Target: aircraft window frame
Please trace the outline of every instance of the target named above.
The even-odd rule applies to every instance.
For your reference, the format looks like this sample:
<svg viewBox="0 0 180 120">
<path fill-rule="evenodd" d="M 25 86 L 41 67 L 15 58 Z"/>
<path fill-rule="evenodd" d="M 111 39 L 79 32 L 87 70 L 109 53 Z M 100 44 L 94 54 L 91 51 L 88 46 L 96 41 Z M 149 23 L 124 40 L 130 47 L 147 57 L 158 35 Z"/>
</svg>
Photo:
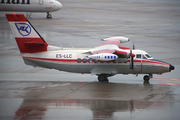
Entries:
<svg viewBox="0 0 180 120">
<path fill-rule="evenodd" d="M 95 62 L 93 63 L 98 63 L 98 60 L 96 59 L 92 60 Z"/>
<path fill-rule="evenodd" d="M 107 61 L 105 62 L 110 63 L 112 61 Z"/>
<path fill-rule="evenodd" d="M 104 63 L 104 61 L 102 60 L 99 61 L 102 63 Z"/>
<path fill-rule="evenodd" d="M 90 59 L 89 57 L 88 62 L 91 63 L 93 62 L 91 57 Z"/>
<path fill-rule="evenodd" d="M 85 58 L 83 58 L 83 63 L 87 63 L 87 59 Z"/>
<path fill-rule="evenodd" d="M 77 61 L 77 63 L 81 63 L 81 58 L 78 58 Z"/>
</svg>

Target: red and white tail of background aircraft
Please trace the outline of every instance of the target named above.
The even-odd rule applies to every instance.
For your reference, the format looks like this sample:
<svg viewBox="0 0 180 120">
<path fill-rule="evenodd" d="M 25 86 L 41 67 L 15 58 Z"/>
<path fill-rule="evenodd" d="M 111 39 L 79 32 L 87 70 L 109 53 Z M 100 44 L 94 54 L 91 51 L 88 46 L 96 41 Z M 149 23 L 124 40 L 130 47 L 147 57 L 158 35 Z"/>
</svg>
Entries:
<svg viewBox="0 0 180 120">
<path fill-rule="evenodd" d="M 21 12 L 30 12 L 30 14 L 27 13 L 27 16 L 31 17 L 31 12 L 47 12 L 47 18 L 52 18 L 52 15 L 48 12 L 52 12 L 60 10 L 62 8 L 62 4 L 59 1 L 55 0 L 0 0 L 0 11 L 4 11 Z"/>
<path fill-rule="evenodd" d="M 23 14 L 6 14 L 7 19 L 11 28 L 15 38 L 21 54 L 25 64 L 30 65 L 36 67 L 40 67 L 52 69 L 56 69 L 62 71 L 77 73 L 84 73 L 88 74 L 97 75 L 99 82 L 106 82 L 109 80 L 106 78 L 118 74 L 149 74 L 144 76 L 144 81 L 149 81 L 149 79 L 153 77 L 153 74 L 160 74 L 174 70 L 175 68 L 174 66 L 168 63 L 158 60 L 154 59 L 146 52 L 142 50 L 132 49 L 125 47 L 120 46 L 120 44 L 131 40 L 128 38 L 119 36 L 103 39 L 103 43 L 96 47 L 91 49 L 87 48 L 82 49 L 80 48 L 64 48 L 48 45 L 43 38 L 35 29 L 31 24 L 24 16 Z"/>
</svg>

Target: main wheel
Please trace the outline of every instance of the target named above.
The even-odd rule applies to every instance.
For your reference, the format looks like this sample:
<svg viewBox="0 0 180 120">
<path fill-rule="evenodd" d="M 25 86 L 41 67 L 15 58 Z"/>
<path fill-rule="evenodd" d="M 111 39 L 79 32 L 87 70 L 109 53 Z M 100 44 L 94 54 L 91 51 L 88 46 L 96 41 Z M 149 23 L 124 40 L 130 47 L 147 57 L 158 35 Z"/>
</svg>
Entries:
<svg viewBox="0 0 180 120">
<path fill-rule="evenodd" d="M 146 75 L 143 77 L 144 81 L 145 82 L 149 82 L 150 77 L 147 75 Z"/>
<path fill-rule="evenodd" d="M 101 74 L 103 75 L 98 75 L 98 78 L 99 82 L 108 82 L 107 75 L 105 75 Z"/>
</svg>

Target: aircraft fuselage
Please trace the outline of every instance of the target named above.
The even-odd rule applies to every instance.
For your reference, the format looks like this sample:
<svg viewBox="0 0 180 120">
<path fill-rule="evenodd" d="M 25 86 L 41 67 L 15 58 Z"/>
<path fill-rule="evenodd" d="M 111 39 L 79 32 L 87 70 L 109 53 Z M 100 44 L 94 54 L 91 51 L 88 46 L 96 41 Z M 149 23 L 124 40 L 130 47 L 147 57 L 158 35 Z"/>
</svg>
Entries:
<svg viewBox="0 0 180 120">
<path fill-rule="evenodd" d="M 134 58 L 134 69 L 130 69 L 130 59 L 123 58 L 119 58 L 116 60 L 112 60 L 108 61 L 89 59 L 85 57 L 89 54 L 84 54 L 84 52 L 89 49 L 87 49 L 81 50 L 83 49 L 74 49 L 68 48 L 66 49 L 58 50 L 54 51 L 50 51 L 38 53 L 28 54 L 29 53 L 24 53 L 22 54 L 24 61 L 27 65 L 31 65 L 35 67 L 39 66 L 40 67 L 50 68 L 56 69 L 62 71 L 73 72 L 78 73 L 97 74 L 95 75 L 102 74 L 107 74 L 111 75 L 120 74 L 160 74 L 171 71 L 170 68 L 171 65 L 162 61 L 154 60 L 156 59 L 151 59 L 143 58 L 145 52 L 140 50 L 133 50 L 133 53 L 135 53 L 135 55 L 141 55 L 141 58 Z"/>
</svg>

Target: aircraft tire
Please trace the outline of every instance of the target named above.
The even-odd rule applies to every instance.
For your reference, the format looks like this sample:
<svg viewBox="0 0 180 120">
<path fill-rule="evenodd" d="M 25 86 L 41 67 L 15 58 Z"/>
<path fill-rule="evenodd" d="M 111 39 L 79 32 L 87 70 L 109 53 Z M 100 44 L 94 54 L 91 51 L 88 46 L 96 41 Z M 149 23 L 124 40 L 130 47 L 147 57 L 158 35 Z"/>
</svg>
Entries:
<svg viewBox="0 0 180 120">
<path fill-rule="evenodd" d="M 102 75 L 98 75 L 98 81 L 101 82 L 108 82 L 107 75 L 101 74 Z"/>
<path fill-rule="evenodd" d="M 48 11 L 47 14 L 47 18 L 52 18 L 52 16 Z"/>
<path fill-rule="evenodd" d="M 149 82 L 150 77 L 147 75 L 146 75 L 143 77 L 144 81 L 145 82 Z"/>
</svg>

